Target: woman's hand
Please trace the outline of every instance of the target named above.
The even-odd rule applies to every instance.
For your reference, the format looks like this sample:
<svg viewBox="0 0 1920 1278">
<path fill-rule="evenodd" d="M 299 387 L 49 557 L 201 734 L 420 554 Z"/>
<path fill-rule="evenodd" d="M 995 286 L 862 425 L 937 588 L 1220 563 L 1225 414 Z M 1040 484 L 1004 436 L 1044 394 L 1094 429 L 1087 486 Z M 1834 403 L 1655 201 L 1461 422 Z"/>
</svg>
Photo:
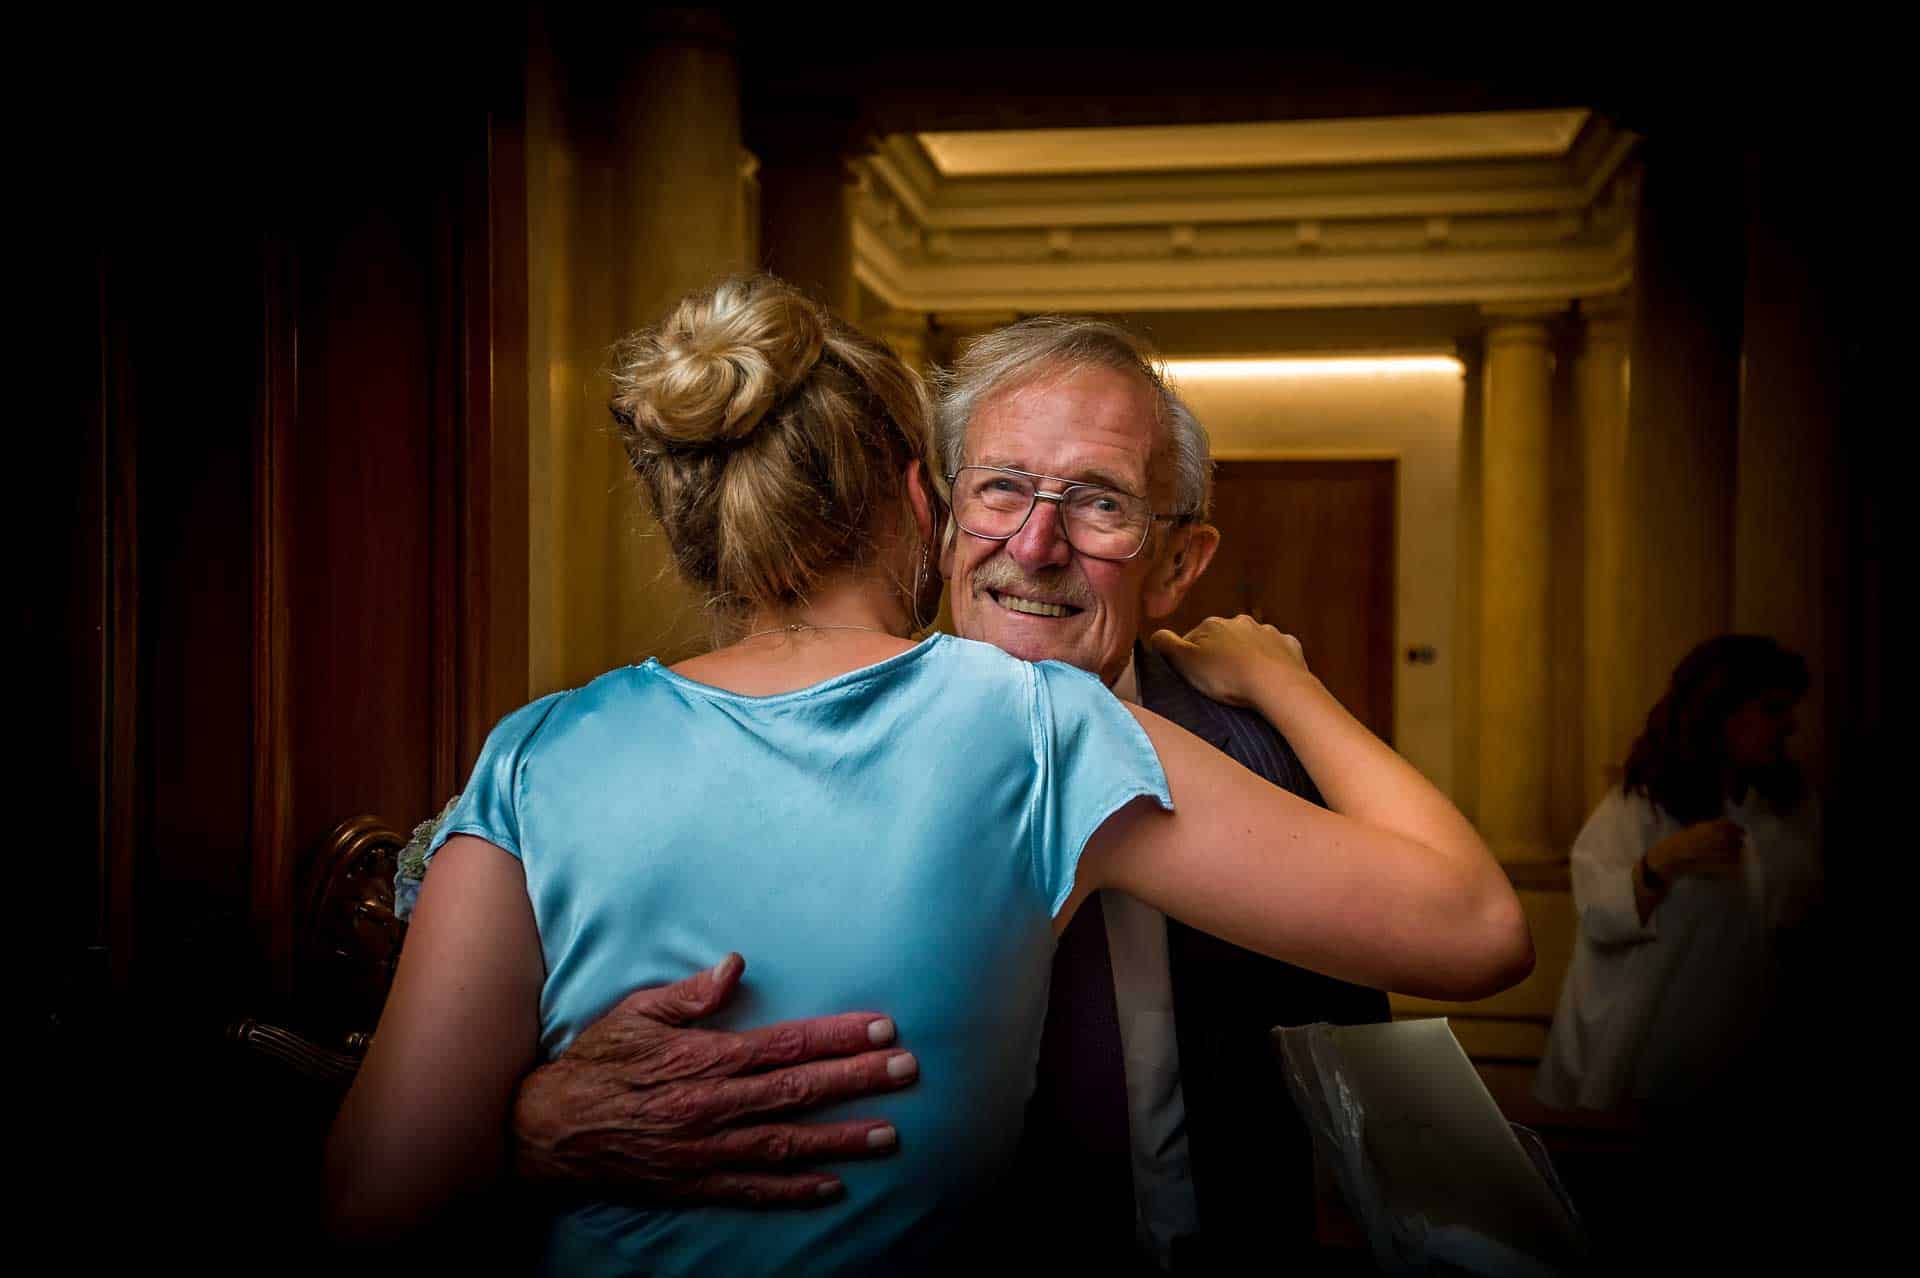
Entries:
<svg viewBox="0 0 1920 1278">
<path fill-rule="evenodd" d="M 1690 825 L 1660 841 L 1646 853 L 1646 861 L 1656 875 L 1664 879 L 1683 877 L 1724 878 L 1740 872 L 1745 834 L 1741 827 L 1728 819 L 1720 818 Z"/>
<path fill-rule="evenodd" d="M 1149 640 L 1156 651 L 1169 660 L 1187 681 L 1210 699 L 1244 707 L 1257 707 L 1257 689 L 1290 678 L 1312 679 L 1299 640 L 1243 613 L 1232 619 L 1208 617 L 1183 638 L 1168 630 L 1159 630 Z"/>
<path fill-rule="evenodd" d="M 1525 916 L 1510 882 L 1471 825 L 1433 784 L 1356 720 L 1309 670 L 1297 639 L 1245 616 L 1208 619 L 1183 638 L 1163 629 L 1149 640 L 1203 695 L 1258 711 L 1293 747 L 1332 812 L 1325 811 L 1270 785 L 1216 750 L 1143 710 L 1138 712 L 1167 774 L 1178 808 L 1173 856 L 1150 837 L 1162 815 L 1133 804 L 1134 820 L 1109 822 L 1082 861 L 1096 868 L 1075 890 L 1114 886 L 1182 920 L 1247 948 L 1356 983 L 1440 999 L 1482 999 L 1525 978 L 1535 961 Z"/>
</svg>

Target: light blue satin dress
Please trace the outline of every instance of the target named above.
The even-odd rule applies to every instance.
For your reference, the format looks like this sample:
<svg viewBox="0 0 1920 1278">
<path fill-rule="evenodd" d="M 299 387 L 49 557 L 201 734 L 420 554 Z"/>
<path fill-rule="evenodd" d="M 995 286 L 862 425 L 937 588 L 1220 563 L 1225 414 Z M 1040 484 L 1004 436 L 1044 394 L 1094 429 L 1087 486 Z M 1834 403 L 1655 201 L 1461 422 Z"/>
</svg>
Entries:
<svg viewBox="0 0 1920 1278">
<path fill-rule="evenodd" d="M 550 1056 L 634 988 L 677 980 L 737 949 L 749 958 L 744 988 L 716 1024 L 729 1029 L 862 1008 L 891 1014 L 922 1075 L 908 1090 L 815 1111 L 811 1118 L 870 1117 L 892 1121 L 901 1137 L 894 1156 L 836 1166 L 848 1192 L 827 1208 L 772 1213 L 719 1208 L 643 1210 L 605 1202 L 581 1206 L 554 1218 L 546 1261 L 551 1273 L 742 1274 L 919 1271 L 943 1254 L 969 1207 L 1011 1158 L 1033 1081 L 1054 943 L 1051 920 L 1068 896 L 1086 839 L 1116 810 L 1142 795 L 1172 807 L 1164 773 L 1140 726 L 1096 678 L 1060 663 L 1027 664 L 986 645 L 938 635 L 892 659 L 790 694 L 748 698 L 689 681 L 652 661 L 606 674 L 580 690 L 548 696 L 506 717 L 489 738 L 466 790 L 432 845 L 457 832 L 480 836 L 522 861 L 546 963 L 539 1033 Z"/>
</svg>

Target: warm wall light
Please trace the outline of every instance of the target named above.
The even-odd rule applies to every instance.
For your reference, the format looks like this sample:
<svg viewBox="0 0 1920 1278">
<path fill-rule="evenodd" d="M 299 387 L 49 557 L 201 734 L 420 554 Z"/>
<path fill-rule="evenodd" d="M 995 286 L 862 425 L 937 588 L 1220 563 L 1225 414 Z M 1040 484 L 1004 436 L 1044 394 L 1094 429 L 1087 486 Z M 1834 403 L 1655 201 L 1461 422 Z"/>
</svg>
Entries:
<svg viewBox="0 0 1920 1278">
<path fill-rule="evenodd" d="M 1446 374 L 1459 377 L 1465 368 L 1456 357 L 1444 355 L 1402 355 L 1394 356 L 1361 356 L 1199 359 L 1169 361 L 1165 368 L 1176 381 L 1252 380 L 1270 378 L 1371 377 L 1416 374 Z"/>
</svg>

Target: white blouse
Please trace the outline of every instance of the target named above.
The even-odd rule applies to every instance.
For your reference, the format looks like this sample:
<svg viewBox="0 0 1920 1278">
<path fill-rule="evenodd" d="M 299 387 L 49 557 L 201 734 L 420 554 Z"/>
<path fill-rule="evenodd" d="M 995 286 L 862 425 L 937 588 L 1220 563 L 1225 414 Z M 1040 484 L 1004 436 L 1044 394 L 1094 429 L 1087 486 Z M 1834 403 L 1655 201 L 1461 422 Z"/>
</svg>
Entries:
<svg viewBox="0 0 1920 1278">
<path fill-rule="evenodd" d="M 1721 879 L 1678 877 L 1644 924 L 1639 919 L 1632 883 L 1633 865 L 1644 852 L 1683 826 L 1642 796 L 1625 796 L 1617 787 L 1602 800 L 1577 838 L 1571 854 L 1572 891 L 1579 922 L 1578 941 L 1534 1086 L 1536 1098 L 1554 1108 L 1612 1109 L 1627 1100 L 1680 1101 L 1696 1094 L 1721 1074 L 1757 1030 L 1772 991 L 1775 934 L 1804 916 L 1818 894 L 1821 875 L 1818 803 L 1809 793 L 1792 813 L 1781 814 L 1751 789 L 1742 803 L 1727 803 L 1723 814 L 1745 831 L 1742 874 Z"/>
</svg>

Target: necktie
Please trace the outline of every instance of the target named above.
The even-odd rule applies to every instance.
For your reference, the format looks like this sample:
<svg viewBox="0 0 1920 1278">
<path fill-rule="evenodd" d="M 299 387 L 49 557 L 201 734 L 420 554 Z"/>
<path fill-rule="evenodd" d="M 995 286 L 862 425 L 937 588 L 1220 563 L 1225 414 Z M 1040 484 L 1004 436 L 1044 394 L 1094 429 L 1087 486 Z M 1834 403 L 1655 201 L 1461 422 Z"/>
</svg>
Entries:
<svg viewBox="0 0 1920 1278">
<path fill-rule="evenodd" d="M 1093 894 L 1082 905 L 1058 942 L 1037 1078 L 1035 1114 L 1051 1147 L 1048 1160 L 1067 1183 L 1053 1188 L 1070 1192 L 1103 1238 L 1132 1241 L 1134 1214 L 1124 1065 L 1107 932 L 1099 894 Z"/>
</svg>

